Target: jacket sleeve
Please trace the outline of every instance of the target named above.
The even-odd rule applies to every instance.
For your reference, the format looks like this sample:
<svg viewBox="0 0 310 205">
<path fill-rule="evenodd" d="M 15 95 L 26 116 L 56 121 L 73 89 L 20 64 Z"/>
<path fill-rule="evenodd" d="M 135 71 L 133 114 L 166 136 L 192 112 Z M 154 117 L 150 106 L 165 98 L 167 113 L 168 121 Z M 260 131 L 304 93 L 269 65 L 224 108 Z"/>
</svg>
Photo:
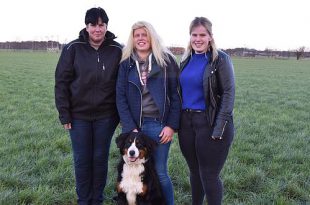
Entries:
<svg viewBox="0 0 310 205">
<path fill-rule="evenodd" d="M 126 91 L 127 89 L 128 77 L 127 72 L 128 66 L 127 68 L 127 64 L 125 61 L 120 64 L 116 86 L 116 101 L 118 112 L 119 114 L 122 127 L 122 131 L 123 133 L 130 132 L 138 127 L 135 123 L 132 116 L 130 112 L 127 93 Z"/>
<path fill-rule="evenodd" d="M 235 83 L 234 70 L 233 65 L 229 56 L 225 54 L 224 55 L 221 59 L 220 59 L 217 70 L 217 80 L 220 94 L 220 98 L 219 102 L 218 109 L 216 116 L 215 123 L 212 136 L 222 136 L 224 132 L 226 124 L 230 121 L 232 120 L 235 95 Z"/>
<path fill-rule="evenodd" d="M 61 123 L 63 124 L 70 123 L 72 119 L 71 120 L 70 109 L 70 85 L 73 80 L 74 76 L 73 62 L 74 62 L 72 51 L 70 48 L 70 50 L 65 47 L 63 49 L 57 65 L 56 67 L 55 76 L 55 101 L 56 107 L 59 113 L 59 118 Z"/>
<path fill-rule="evenodd" d="M 169 112 L 166 125 L 170 127 L 176 131 L 179 129 L 179 122 L 181 111 L 181 100 L 179 83 L 178 79 L 179 73 L 179 67 L 176 62 L 174 58 L 170 55 L 170 64 L 169 62 L 167 67 L 168 83 L 168 97 L 170 101 L 170 105 Z"/>
</svg>

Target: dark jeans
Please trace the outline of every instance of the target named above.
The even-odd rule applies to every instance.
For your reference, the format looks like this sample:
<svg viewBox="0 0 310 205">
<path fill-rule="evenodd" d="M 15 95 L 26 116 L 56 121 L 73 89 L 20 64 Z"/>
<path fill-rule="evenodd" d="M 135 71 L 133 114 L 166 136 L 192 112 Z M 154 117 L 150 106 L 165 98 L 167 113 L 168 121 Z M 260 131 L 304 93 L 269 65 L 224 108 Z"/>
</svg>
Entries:
<svg viewBox="0 0 310 205">
<path fill-rule="evenodd" d="M 214 140 L 211 138 L 212 130 L 207 115 L 203 112 L 199 113 L 187 112 L 183 111 L 181 117 L 181 121 L 179 133 L 179 142 L 181 151 L 187 162 L 190 172 L 190 179 L 192 195 L 192 205 L 202 205 L 205 195 L 209 205 L 220 205 L 222 200 L 223 190 L 223 186 L 220 177 L 220 173 L 226 160 L 234 134 L 234 129 L 233 122 L 230 122 L 226 125 L 222 140 Z"/>
<path fill-rule="evenodd" d="M 109 150 L 112 137 L 119 121 L 118 117 L 112 117 L 94 121 L 76 120 L 78 119 L 72 120 L 72 129 L 70 130 L 70 134 L 73 152 L 76 183 L 76 190 L 78 198 L 78 205 L 102 204 L 104 198 L 103 191 L 106 184 L 108 165 Z"/>
</svg>

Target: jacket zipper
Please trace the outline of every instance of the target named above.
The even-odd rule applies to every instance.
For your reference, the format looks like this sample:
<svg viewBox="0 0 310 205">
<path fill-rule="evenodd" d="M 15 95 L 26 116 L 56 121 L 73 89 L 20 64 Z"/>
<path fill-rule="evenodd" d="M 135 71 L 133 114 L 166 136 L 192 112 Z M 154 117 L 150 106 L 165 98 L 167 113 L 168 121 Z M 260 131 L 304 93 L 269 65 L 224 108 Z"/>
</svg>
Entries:
<svg viewBox="0 0 310 205">
<path fill-rule="evenodd" d="M 142 126 L 142 108 L 143 110 L 142 105 L 142 92 L 139 87 L 139 86 L 134 83 L 135 82 L 129 81 L 130 82 L 134 84 L 137 88 L 139 90 L 140 96 L 140 109 L 139 124 L 139 128 L 143 127 Z M 140 80 L 140 82 L 143 86 L 144 85 L 142 80 L 141 77 L 139 65 L 140 64 L 136 61 L 135 60 L 136 65 L 137 73 L 138 71 L 138 76 Z"/>
<path fill-rule="evenodd" d="M 222 132 L 220 137 L 223 137 L 223 135 L 226 125 L 228 121 L 225 121 L 225 123 L 223 127 Z"/>
<path fill-rule="evenodd" d="M 212 99 L 215 105 L 216 105 L 216 101 L 215 101 L 213 92 L 212 87 L 211 81 L 209 81 L 210 88 L 211 96 L 212 94 Z"/>
<path fill-rule="evenodd" d="M 167 75 L 166 68 L 164 68 L 164 82 L 165 94 L 164 99 L 165 97 L 164 104 L 163 114 L 161 118 L 161 124 L 163 121 L 163 117 L 164 119 L 165 114 L 166 100 L 168 96 L 167 95 L 167 85 L 166 87 L 167 81 Z"/>
<path fill-rule="evenodd" d="M 217 106 L 216 103 L 216 101 L 215 101 L 213 92 L 212 87 L 211 80 L 209 80 L 210 91 L 211 95 L 211 99 L 213 102 L 215 106 Z M 212 126 L 213 123 L 212 123 L 210 119 L 210 125 Z"/>
<path fill-rule="evenodd" d="M 96 87 L 95 85 L 93 100 L 95 105 L 96 100 L 97 90 L 97 85 L 99 80 L 99 76 L 97 75 L 99 75 L 97 70 L 96 68 L 95 74 L 96 72 Z M 100 52 L 96 51 L 97 55 L 97 68 L 99 68 L 100 66 L 100 58 L 99 53 Z M 96 115 L 97 111 L 95 107 L 95 110 L 93 114 L 92 114 L 94 118 L 98 117 Z"/>
<path fill-rule="evenodd" d="M 139 124 L 139 128 L 141 128 L 142 124 L 142 93 L 139 87 L 140 86 L 137 86 L 134 82 L 130 81 L 129 82 L 136 86 L 139 91 L 140 95 L 140 111 Z"/>
</svg>

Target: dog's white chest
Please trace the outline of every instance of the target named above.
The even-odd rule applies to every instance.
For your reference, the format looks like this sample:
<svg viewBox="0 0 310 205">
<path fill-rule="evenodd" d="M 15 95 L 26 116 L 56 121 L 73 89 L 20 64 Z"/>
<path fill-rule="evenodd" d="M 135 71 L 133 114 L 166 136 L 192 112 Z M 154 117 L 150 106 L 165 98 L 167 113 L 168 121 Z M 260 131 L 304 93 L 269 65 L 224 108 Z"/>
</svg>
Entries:
<svg viewBox="0 0 310 205">
<path fill-rule="evenodd" d="M 126 197 L 128 201 L 129 205 L 133 205 L 136 204 L 136 195 L 140 193 L 142 193 L 143 183 L 142 184 L 141 173 L 145 170 L 143 165 L 141 164 L 133 164 L 127 165 L 129 164 L 124 164 L 123 166 L 122 181 L 120 182 L 120 186 L 125 194 L 126 192 Z"/>
</svg>

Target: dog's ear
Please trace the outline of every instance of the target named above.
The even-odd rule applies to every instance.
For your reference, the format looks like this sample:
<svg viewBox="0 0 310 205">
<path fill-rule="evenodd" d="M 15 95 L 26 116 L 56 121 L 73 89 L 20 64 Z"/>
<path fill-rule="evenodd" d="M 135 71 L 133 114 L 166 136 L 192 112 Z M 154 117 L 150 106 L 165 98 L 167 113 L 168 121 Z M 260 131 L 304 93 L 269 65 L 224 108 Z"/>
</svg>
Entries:
<svg viewBox="0 0 310 205">
<path fill-rule="evenodd" d="M 146 142 L 146 146 L 149 151 L 150 155 L 153 151 L 157 146 L 157 142 L 151 138 L 147 136 L 146 135 L 141 133 L 142 136 L 144 141 Z"/>
<path fill-rule="evenodd" d="M 115 141 L 117 146 L 117 148 L 121 149 L 122 148 L 123 148 L 125 141 L 129 135 L 129 133 L 123 133 L 121 134 L 117 137 Z"/>
</svg>

